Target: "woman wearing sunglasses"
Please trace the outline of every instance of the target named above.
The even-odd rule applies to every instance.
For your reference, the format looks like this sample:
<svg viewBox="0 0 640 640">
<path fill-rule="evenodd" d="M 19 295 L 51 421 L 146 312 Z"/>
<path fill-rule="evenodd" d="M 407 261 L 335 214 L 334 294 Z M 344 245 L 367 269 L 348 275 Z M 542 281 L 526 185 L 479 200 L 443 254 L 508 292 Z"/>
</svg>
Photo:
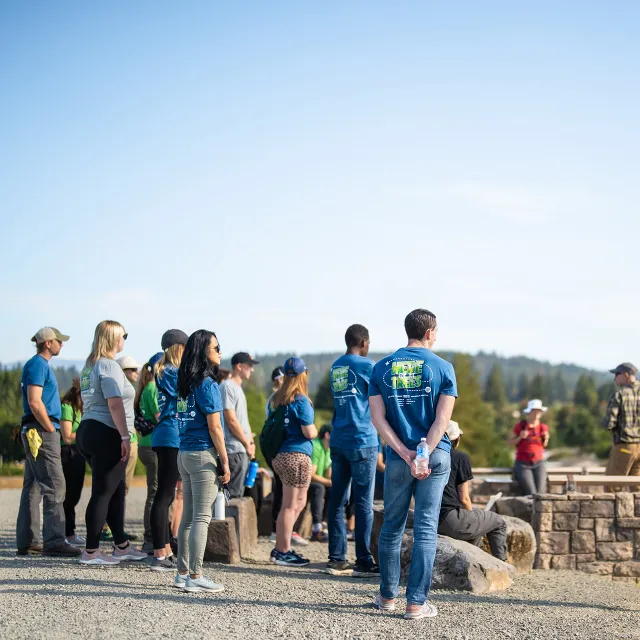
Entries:
<svg viewBox="0 0 640 640">
<path fill-rule="evenodd" d="M 203 558 L 207 540 L 208 529 L 219 486 L 229 482 L 230 474 L 221 416 L 223 409 L 221 395 L 216 378 L 221 358 L 221 350 L 215 333 L 205 330 L 198 330 L 189 337 L 179 369 L 177 386 L 179 395 L 177 404 L 180 427 L 178 466 L 182 478 L 184 507 L 178 535 L 178 570 L 173 585 L 188 592 L 208 591 L 213 592 L 221 591 L 225 588 L 202 575 Z M 220 472 L 218 476 L 218 459 Z"/>
</svg>

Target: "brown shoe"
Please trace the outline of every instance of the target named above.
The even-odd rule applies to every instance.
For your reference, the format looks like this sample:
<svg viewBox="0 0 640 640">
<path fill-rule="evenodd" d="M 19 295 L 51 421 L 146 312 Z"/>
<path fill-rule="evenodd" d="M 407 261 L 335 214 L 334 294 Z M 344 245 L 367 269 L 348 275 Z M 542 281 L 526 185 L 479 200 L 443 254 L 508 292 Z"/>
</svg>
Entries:
<svg viewBox="0 0 640 640">
<path fill-rule="evenodd" d="M 16 555 L 21 556 L 34 555 L 38 555 L 42 553 L 43 549 L 42 545 L 36 544 L 31 545 L 23 548 L 19 548 Z"/>
<path fill-rule="evenodd" d="M 76 557 L 82 555 L 82 550 L 69 544 L 65 542 L 43 550 L 43 555 L 47 556 L 70 557 Z"/>
</svg>

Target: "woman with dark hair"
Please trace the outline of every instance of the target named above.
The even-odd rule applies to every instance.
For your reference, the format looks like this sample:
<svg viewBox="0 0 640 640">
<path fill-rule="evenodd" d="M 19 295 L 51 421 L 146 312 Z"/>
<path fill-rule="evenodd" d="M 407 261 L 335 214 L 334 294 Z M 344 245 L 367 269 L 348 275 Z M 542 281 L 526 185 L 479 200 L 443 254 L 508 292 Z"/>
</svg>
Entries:
<svg viewBox="0 0 640 640">
<path fill-rule="evenodd" d="M 80 499 L 84 482 L 86 461 L 76 447 L 76 432 L 81 421 L 83 409 L 80 386 L 80 380 L 76 376 L 71 387 L 61 399 L 61 408 L 60 431 L 62 440 L 61 453 L 61 460 L 66 486 L 65 499 L 63 505 L 65 516 L 65 535 L 68 543 L 75 546 L 84 546 L 86 539 L 76 534 L 75 508 Z"/>
<path fill-rule="evenodd" d="M 183 484 L 183 513 L 178 535 L 178 570 L 173 585 L 188 592 L 210 591 L 215 593 L 225 588 L 202 575 L 202 567 L 212 509 L 218 492 L 218 482 L 224 485 L 230 481 L 229 463 L 225 445 L 222 421 L 222 401 L 216 377 L 221 358 L 221 350 L 215 333 L 205 330 L 198 330 L 189 336 L 179 369 L 177 383 L 178 397 L 177 406 L 180 425 L 178 465 Z"/>
</svg>

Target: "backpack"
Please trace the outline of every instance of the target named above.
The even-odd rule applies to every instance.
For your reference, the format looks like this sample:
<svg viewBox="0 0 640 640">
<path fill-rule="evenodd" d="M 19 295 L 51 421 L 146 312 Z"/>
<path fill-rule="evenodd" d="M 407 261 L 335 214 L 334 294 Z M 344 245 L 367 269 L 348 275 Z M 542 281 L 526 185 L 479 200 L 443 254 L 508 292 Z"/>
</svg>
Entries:
<svg viewBox="0 0 640 640">
<path fill-rule="evenodd" d="M 135 410 L 134 415 L 134 427 L 142 437 L 149 435 L 153 431 L 155 424 L 145 418 L 139 410 Z"/>
<path fill-rule="evenodd" d="M 263 454 L 270 467 L 272 461 L 278 454 L 285 438 L 285 410 L 283 406 L 278 406 L 269 416 L 265 422 L 261 433 L 259 437 L 260 447 Z"/>
</svg>

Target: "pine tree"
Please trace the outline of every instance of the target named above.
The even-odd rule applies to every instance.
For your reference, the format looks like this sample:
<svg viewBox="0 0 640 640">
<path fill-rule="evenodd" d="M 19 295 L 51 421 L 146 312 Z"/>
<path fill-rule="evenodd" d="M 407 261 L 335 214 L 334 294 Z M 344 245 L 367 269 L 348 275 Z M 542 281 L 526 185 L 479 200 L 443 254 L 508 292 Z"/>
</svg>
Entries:
<svg viewBox="0 0 640 640">
<path fill-rule="evenodd" d="M 487 379 L 484 395 L 484 400 L 492 404 L 497 411 L 501 410 L 507 403 L 507 397 L 506 393 L 503 373 L 500 365 L 496 363 L 492 368 Z"/>
<path fill-rule="evenodd" d="M 247 403 L 247 412 L 252 432 L 259 435 L 261 433 L 265 420 L 265 413 L 266 397 L 262 389 L 253 382 L 244 385 L 244 391 Z M 260 450 L 259 442 L 259 438 L 255 437 L 256 449 L 256 458 L 261 466 L 266 466 L 266 462 Z"/>
<path fill-rule="evenodd" d="M 568 398 L 566 383 L 560 370 L 557 370 L 554 376 L 549 381 L 549 402 L 566 402 Z"/>
<path fill-rule="evenodd" d="M 321 381 L 314 399 L 314 408 L 322 410 L 333 411 L 334 407 L 334 403 L 330 380 L 330 371 L 328 371 Z"/>
<path fill-rule="evenodd" d="M 530 382 L 528 393 L 529 399 L 540 399 L 544 403 L 548 403 L 549 398 L 547 380 L 539 371 Z"/>
<path fill-rule="evenodd" d="M 582 374 L 578 379 L 574 392 L 573 399 L 574 404 L 578 406 L 584 407 L 590 411 L 595 416 L 599 415 L 599 400 L 598 393 L 594 379 L 588 375 Z"/>
<path fill-rule="evenodd" d="M 529 397 L 529 380 L 527 374 L 523 372 L 518 378 L 516 389 L 516 401 L 521 402 L 527 400 Z"/>
</svg>

